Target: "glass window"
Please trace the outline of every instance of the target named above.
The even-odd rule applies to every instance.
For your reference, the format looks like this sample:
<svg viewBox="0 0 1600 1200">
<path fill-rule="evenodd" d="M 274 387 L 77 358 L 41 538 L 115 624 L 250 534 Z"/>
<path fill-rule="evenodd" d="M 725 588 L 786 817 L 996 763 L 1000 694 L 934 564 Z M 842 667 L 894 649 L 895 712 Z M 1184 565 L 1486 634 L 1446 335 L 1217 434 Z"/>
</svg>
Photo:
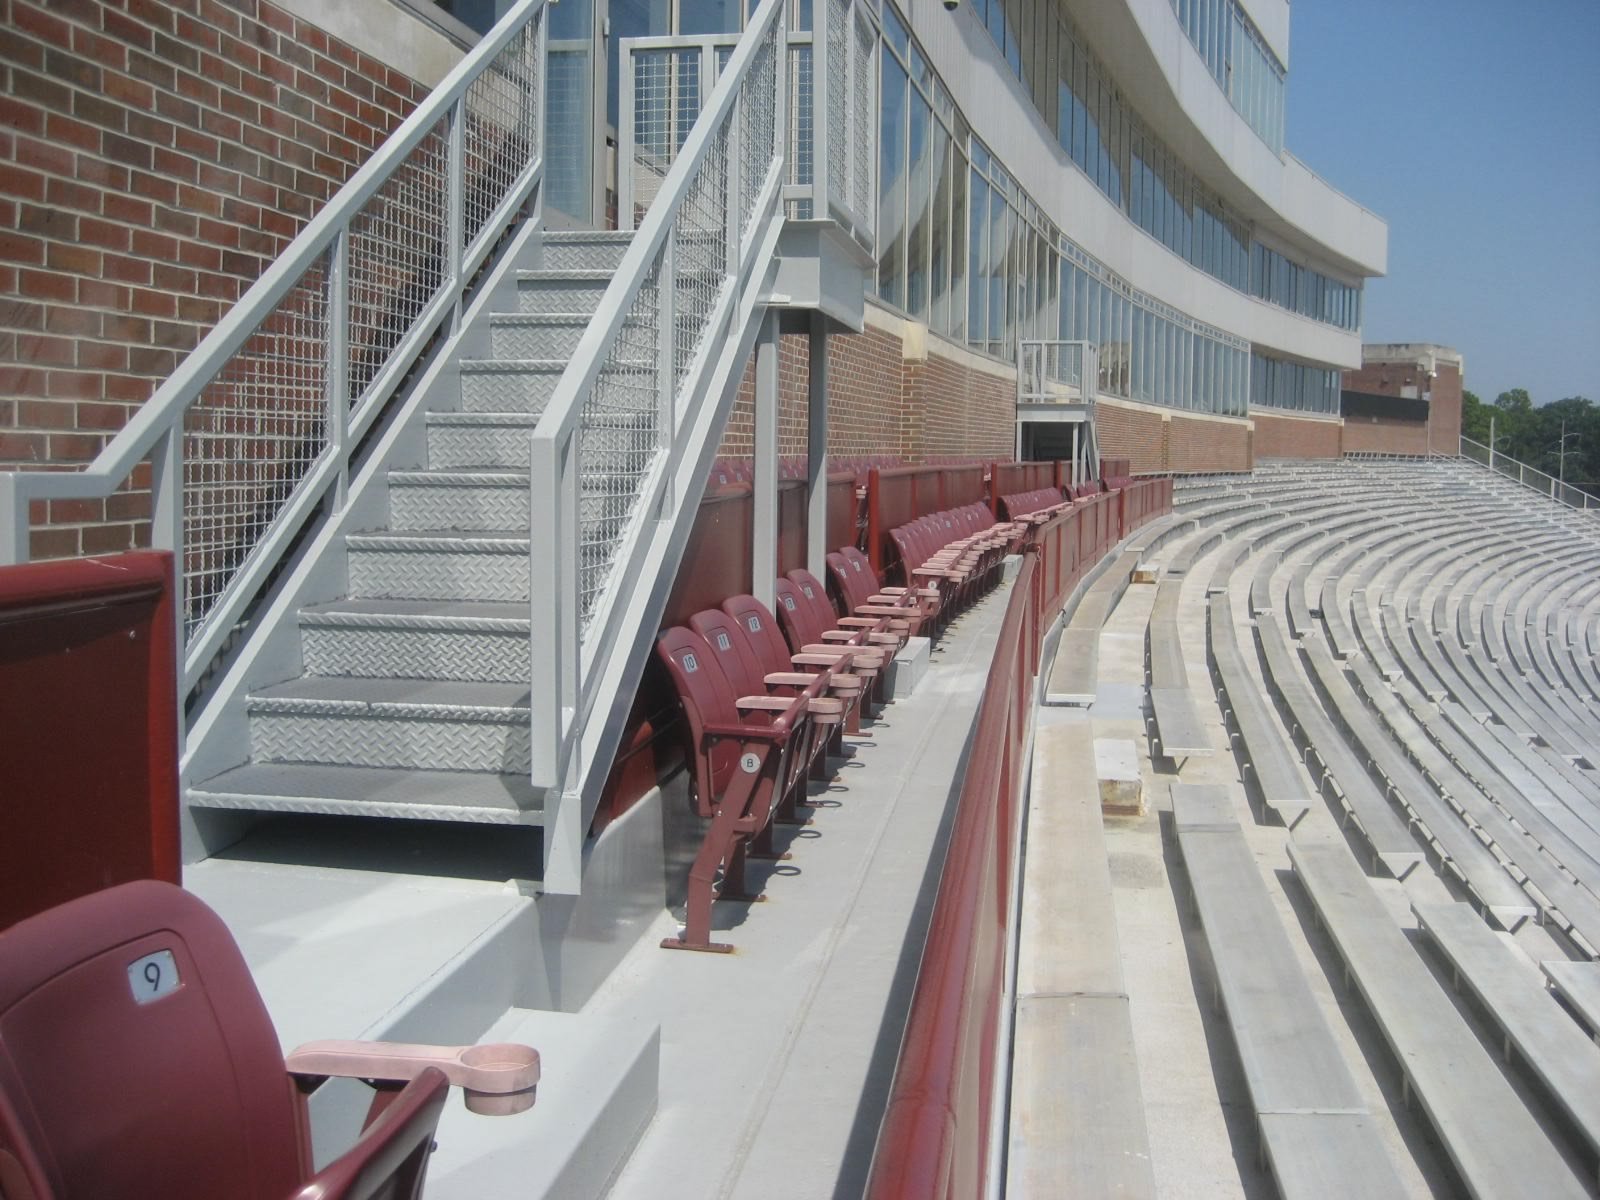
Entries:
<svg viewBox="0 0 1600 1200">
<path fill-rule="evenodd" d="M 924 320 L 928 318 L 929 286 L 929 241 L 931 222 L 931 173 L 932 153 L 931 136 L 932 112 L 928 102 L 916 88 L 910 91 L 909 132 L 909 212 L 908 221 L 906 310 L 912 315 Z"/>
<path fill-rule="evenodd" d="M 988 270 L 987 239 L 988 209 L 988 187 L 975 166 L 969 173 L 971 213 L 969 232 L 969 340 L 975 344 L 986 343 L 987 320 L 986 305 Z"/>
<path fill-rule="evenodd" d="M 882 60 L 881 85 L 878 245 L 879 296 L 898 307 L 904 307 L 907 170 L 906 166 L 907 78 L 905 70 L 892 56 L 883 55 Z"/>
<path fill-rule="evenodd" d="M 933 199 L 931 231 L 931 254 L 930 265 L 932 296 L 930 320 L 934 328 L 943 333 L 950 333 L 949 281 L 951 229 L 951 194 L 953 190 L 953 175 L 956 168 L 950 136 L 941 123 L 935 122 L 933 126 L 933 150 L 932 159 L 936 182 Z"/>
</svg>

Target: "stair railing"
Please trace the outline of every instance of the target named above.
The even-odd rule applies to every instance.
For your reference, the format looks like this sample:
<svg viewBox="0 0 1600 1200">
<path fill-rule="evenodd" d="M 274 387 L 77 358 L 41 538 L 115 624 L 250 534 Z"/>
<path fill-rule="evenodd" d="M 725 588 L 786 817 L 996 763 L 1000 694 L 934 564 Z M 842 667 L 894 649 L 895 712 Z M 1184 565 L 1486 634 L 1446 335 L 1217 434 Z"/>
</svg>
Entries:
<svg viewBox="0 0 1600 1200">
<path fill-rule="evenodd" d="M 0 565 L 28 560 L 31 503 L 65 499 L 105 499 L 127 494 L 133 512 L 148 487 L 153 545 L 174 551 L 182 590 L 178 607 L 181 696 L 194 688 L 293 544 L 297 532 L 326 496 L 337 513 L 346 503 L 353 451 L 438 334 L 457 332 L 471 282 L 510 223 L 538 209 L 536 190 L 543 176 L 546 0 L 519 0 L 331 199 L 90 464 L 81 472 L 0 472 Z"/>
<path fill-rule="evenodd" d="M 532 782 L 546 788 L 546 887 L 575 891 L 581 869 L 575 859 L 614 745 L 631 681 L 615 660 L 638 658 L 642 595 L 664 585 L 648 571 L 685 512 L 681 469 L 709 435 L 704 418 L 714 376 L 731 369 L 724 359 L 750 319 L 750 289 L 765 277 L 781 226 L 789 91 L 784 0 L 763 0 L 730 55 L 696 122 L 686 133 L 533 435 L 530 562 Z"/>
<path fill-rule="evenodd" d="M 1600 500 L 1578 488 L 1563 482 L 1488 446 L 1462 435 L 1460 439 L 1460 457 L 1479 463 L 1500 475 L 1568 507 L 1581 510 L 1600 510 Z"/>
</svg>

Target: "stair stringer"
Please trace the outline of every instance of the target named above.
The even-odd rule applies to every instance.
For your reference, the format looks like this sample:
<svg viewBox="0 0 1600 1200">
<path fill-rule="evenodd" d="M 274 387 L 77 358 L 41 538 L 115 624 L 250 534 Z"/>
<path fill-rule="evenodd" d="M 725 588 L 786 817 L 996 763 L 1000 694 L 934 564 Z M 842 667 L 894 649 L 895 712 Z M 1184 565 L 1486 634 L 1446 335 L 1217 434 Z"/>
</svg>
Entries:
<svg viewBox="0 0 1600 1200">
<path fill-rule="evenodd" d="M 656 535 L 635 540 L 640 553 L 617 564 L 620 578 L 614 600 L 624 612 L 611 626 L 619 631 L 609 645 L 598 646 L 584 670 L 594 681 L 586 710 L 575 722 L 561 788 L 546 795 L 544 890 L 561 894 L 579 893 L 592 843 L 586 838 L 623 733 L 623 724 L 646 665 L 686 546 L 709 472 L 768 308 L 771 289 L 780 261 L 775 250 L 785 221 L 775 214 L 761 242 L 761 269 L 749 271 L 743 291 L 735 299 L 730 327 L 739 333 L 727 339 L 701 395 L 716 397 L 715 403 L 686 404 L 697 415 L 684 429 L 685 446 L 674 465 L 664 458 L 654 471 L 670 474 L 655 513 L 636 514 L 635 519 L 656 524 Z M 656 478 L 645 491 L 651 495 L 662 483 Z"/>
<path fill-rule="evenodd" d="M 180 795 L 186 797 L 190 784 L 251 761 L 251 731 L 247 708 L 252 691 L 300 676 L 304 672 L 298 613 L 306 606 L 336 600 L 348 594 L 346 536 L 384 528 L 388 522 L 390 470 L 422 466 L 426 461 L 426 415 L 460 408 L 459 361 L 485 352 L 489 315 L 516 307 L 517 272 L 542 267 L 544 228 L 538 218 L 527 219 L 492 265 L 463 314 L 460 329 L 424 360 L 418 378 L 375 436 L 362 464 L 350 475 L 347 504 L 337 515 L 319 519 L 292 564 L 256 612 L 251 628 L 191 718 L 180 758 Z M 180 808 L 184 862 L 199 861 L 236 840 L 258 819 L 254 815 L 208 810 L 202 825 L 185 802 Z"/>
</svg>

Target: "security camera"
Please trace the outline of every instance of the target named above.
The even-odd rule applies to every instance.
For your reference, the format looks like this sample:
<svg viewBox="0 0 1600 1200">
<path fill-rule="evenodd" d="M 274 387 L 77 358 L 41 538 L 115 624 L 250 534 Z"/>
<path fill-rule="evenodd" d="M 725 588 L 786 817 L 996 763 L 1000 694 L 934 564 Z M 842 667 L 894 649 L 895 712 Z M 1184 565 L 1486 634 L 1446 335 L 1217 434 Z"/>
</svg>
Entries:
<svg viewBox="0 0 1600 1200">
<path fill-rule="evenodd" d="M 941 0 L 946 11 L 953 12 L 959 7 L 960 0 Z"/>
</svg>

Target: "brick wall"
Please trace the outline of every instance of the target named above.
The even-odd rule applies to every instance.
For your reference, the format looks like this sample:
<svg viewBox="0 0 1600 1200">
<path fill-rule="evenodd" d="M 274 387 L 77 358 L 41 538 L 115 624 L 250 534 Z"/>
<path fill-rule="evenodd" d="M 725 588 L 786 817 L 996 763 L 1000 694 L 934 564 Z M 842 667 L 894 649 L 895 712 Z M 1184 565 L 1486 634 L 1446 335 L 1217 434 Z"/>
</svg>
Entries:
<svg viewBox="0 0 1600 1200">
<path fill-rule="evenodd" d="M 0 0 L 0 353 L 0 469 L 82 465 L 89 461 L 427 91 L 424 87 L 262 0 Z M 129 492 L 102 502 L 57 502 L 35 515 L 34 554 L 41 557 L 115 551 L 146 541 L 147 473 L 139 474 Z"/>
<path fill-rule="evenodd" d="M 1096 430 L 1100 457 L 1129 459 L 1133 473 L 1153 473 L 1166 471 L 1165 425 L 1160 409 L 1128 406 L 1102 401 L 1096 406 Z"/>
<path fill-rule="evenodd" d="M 1428 447 L 1428 428 L 1425 422 L 1379 417 L 1351 417 L 1345 419 L 1343 438 L 1344 453 L 1370 452 L 1407 455 L 1425 455 Z"/>
<path fill-rule="evenodd" d="M 1460 370 L 1455 365 L 1441 363 L 1433 384 L 1430 408 L 1430 439 L 1433 452 L 1451 455 L 1459 454 L 1461 433 L 1463 380 Z"/>
<path fill-rule="evenodd" d="M 1299 418 L 1253 410 L 1251 416 L 1255 426 L 1254 452 L 1257 459 L 1291 458 L 1296 459 L 1337 459 L 1342 453 L 1342 425 L 1337 421 Z"/>
<path fill-rule="evenodd" d="M 1167 470 L 1176 472 L 1247 471 L 1253 467 L 1251 430 L 1243 420 L 1228 420 L 1187 417 L 1174 412 L 1167 423 Z"/>
<path fill-rule="evenodd" d="M 930 457 L 953 455 L 1010 459 L 1014 449 L 1015 382 L 1001 371 L 963 361 L 965 350 L 917 335 L 908 341 L 890 320 L 879 319 L 857 334 L 833 334 L 829 340 L 829 454 L 841 456 L 893 455 L 917 463 Z M 806 450 L 810 352 L 806 334 L 784 334 L 779 341 L 779 455 L 802 456 Z M 741 457 L 752 452 L 754 431 L 754 357 L 746 368 L 718 453 Z"/>
</svg>

